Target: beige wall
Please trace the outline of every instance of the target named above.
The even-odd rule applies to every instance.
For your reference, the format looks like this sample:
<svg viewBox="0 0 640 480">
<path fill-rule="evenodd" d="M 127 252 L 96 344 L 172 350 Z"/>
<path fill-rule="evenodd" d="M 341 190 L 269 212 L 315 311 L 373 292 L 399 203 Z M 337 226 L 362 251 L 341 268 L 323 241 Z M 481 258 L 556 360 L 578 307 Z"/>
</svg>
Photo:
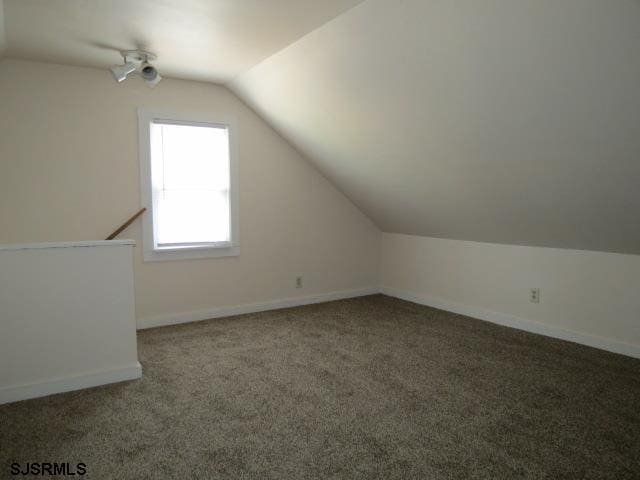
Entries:
<svg viewBox="0 0 640 480">
<path fill-rule="evenodd" d="M 136 107 L 184 111 L 236 114 L 239 125 L 241 256 L 232 258 L 146 263 L 141 260 L 141 229 L 138 222 L 121 237 L 134 239 L 139 243 L 135 250 L 135 278 L 137 317 L 145 317 L 377 286 L 380 233 L 375 226 L 286 142 L 225 88 L 203 83 L 166 79 L 153 91 L 135 77 L 118 86 L 107 71 L 4 59 L 0 64 L 0 243 L 10 243 L 102 239 L 140 207 L 137 123 Z M 294 289 L 294 276 L 304 275 L 304 289 Z"/>
<path fill-rule="evenodd" d="M 381 284 L 385 292 L 433 306 L 512 326 L 640 357 L 640 256 L 584 251 L 501 245 L 384 233 L 382 237 Z M 531 303 L 528 296 L 530 288 L 541 288 L 541 300 L 539 304 Z"/>
</svg>

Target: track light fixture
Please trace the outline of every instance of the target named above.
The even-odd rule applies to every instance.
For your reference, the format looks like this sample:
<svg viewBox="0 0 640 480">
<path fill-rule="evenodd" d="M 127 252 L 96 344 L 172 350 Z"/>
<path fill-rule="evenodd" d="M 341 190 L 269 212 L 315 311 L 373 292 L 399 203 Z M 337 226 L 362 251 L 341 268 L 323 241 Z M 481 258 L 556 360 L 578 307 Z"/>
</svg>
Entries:
<svg viewBox="0 0 640 480">
<path fill-rule="evenodd" d="M 160 82 L 161 78 L 156 69 L 152 65 L 145 61 L 141 66 L 140 73 L 142 77 L 149 86 L 153 87 Z"/>
<path fill-rule="evenodd" d="M 153 88 L 160 82 L 162 78 L 155 67 L 149 63 L 157 58 L 155 54 L 149 52 L 138 50 L 128 50 L 119 52 L 123 58 L 124 64 L 110 67 L 110 70 L 118 83 L 123 82 L 131 73 L 138 72 L 149 87 Z"/>
<path fill-rule="evenodd" d="M 109 68 L 118 83 L 124 81 L 130 73 L 134 72 L 137 68 L 136 64 L 132 62 L 128 62 L 122 65 L 116 65 Z"/>
</svg>

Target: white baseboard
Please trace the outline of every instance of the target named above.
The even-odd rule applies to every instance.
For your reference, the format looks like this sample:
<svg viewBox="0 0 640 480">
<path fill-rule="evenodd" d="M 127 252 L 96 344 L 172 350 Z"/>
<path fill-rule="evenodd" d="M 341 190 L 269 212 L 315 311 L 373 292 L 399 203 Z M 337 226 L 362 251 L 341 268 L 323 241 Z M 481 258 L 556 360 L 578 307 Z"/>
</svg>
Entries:
<svg viewBox="0 0 640 480">
<path fill-rule="evenodd" d="M 507 314 L 484 309 L 389 287 L 369 287 L 360 289 L 334 292 L 294 298 L 284 299 L 241 305 L 141 318 L 137 319 L 137 329 L 144 329 L 225 317 L 332 301 L 380 293 L 412 302 L 444 310 L 501 325 L 576 343 L 640 359 L 640 346 L 630 344 L 578 332 L 571 331 Z"/>
<path fill-rule="evenodd" d="M 630 344 L 578 332 L 572 331 L 507 314 L 484 309 L 411 292 L 388 287 L 380 287 L 380 293 L 415 303 L 471 317 L 500 325 L 572 342 L 640 359 L 640 346 Z"/>
<path fill-rule="evenodd" d="M 139 362 L 134 363 L 136 364 L 127 367 L 111 370 L 96 372 L 68 377 L 57 378 L 42 382 L 13 386 L 4 387 L 0 388 L 0 404 L 7 403 L 39 397 L 70 391 L 99 386 L 106 384 L 136 379 L 142 377 L 142 368 Z"/>
<path fill-rule="evenodd" d="M 243 305 L 223 307 L 187 312 L 147 317 L 137 319 L 137 328 L 140 330 L 144 329 L 185 323 L 258 312 L 326 302 L 369 295 L 380 293 L 378 287 L 368 287 L 359 289 L 333 292 L 285 299 L 281 299 Z"/>
</svg>

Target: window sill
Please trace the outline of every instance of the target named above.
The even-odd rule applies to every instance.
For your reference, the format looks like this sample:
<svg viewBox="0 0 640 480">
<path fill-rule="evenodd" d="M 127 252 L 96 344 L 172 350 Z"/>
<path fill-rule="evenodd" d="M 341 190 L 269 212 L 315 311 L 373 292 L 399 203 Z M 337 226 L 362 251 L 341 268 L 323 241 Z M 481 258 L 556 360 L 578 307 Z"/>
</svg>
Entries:
<svg viewBox="0 0 640 480">
<path fill-rule="evenodd" d="M 196 259 L 213 258 L 240 256 L 240 246 L 233 246 L 231 247 L 187 247 L 167 248 L 144 251 L 144 262 Z"/>
</svg>

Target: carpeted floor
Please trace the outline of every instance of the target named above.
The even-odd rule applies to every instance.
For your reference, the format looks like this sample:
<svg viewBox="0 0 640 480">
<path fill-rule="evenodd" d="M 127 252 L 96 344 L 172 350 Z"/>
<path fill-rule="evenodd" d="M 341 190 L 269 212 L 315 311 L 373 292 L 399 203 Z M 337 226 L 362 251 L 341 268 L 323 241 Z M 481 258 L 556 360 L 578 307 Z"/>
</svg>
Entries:
<svg viewBox="0 0 640 480">
<path fill-rule="evenodd" d="M 309 479 L 512 479 L 516 478 L 581 479 L 640 479 L 640 361 L 491 324 L 378 295 L 362 298 L 139 332 L 139 353 L 144 372 L 141 380 L 0 406 L 0 475 L 8 477 L 11 462 L 84 462 L 87 466 L 87 479 Z"/>
</svg>

